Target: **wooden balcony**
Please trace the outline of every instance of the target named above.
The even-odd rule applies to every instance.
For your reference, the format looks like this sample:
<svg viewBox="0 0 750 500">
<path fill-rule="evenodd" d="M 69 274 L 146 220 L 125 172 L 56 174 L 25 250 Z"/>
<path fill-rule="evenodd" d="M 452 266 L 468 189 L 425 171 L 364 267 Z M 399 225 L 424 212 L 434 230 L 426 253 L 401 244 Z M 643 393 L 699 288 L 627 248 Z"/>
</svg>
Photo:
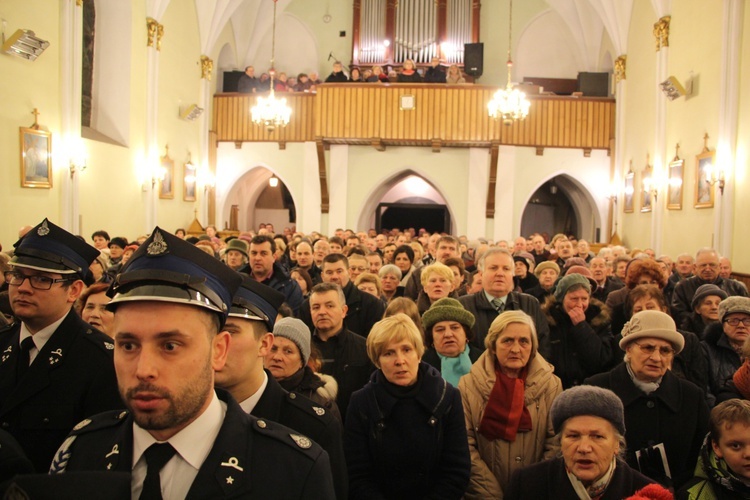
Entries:
<svg viewBox="0 0 750 500">
<path fill-rule="evenodd" d="M 326 84 L 318 87 L 317 93 L 308 94 L 294 93 L 276 95 L 285 98 L 292 109 L 292 119 L 287 127 L 270 133 L 251 122 L 249 111 L 255 101 L 255 95 L 233 94 L 218 94 L 214 96 L 213 125 L 219 142 L 269 141 L 278 143 L 313 141 L 338 144 L 371 145 L 379 148 L 391 145 L 442 147 L 488 147 L 492 145 L 513 145 L 543 148 L 578 148 L 587 152 L 593 149 L 609 150 L 615 127 L 615 100 L 606 98 L 530 96 L 531 106 L 529 117 L 508 127 L 488 117 L 486 107 L 497 88 L 477 85 L 375 84 Z M 413 96 L 414 109 L 402 109 L 402 96 Z"/>
</svg>

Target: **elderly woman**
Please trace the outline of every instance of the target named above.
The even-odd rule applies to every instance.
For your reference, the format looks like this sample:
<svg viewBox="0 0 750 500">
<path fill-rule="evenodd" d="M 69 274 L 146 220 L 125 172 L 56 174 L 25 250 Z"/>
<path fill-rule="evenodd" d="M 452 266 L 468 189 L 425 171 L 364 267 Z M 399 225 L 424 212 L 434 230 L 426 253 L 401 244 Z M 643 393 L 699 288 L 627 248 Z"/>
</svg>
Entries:
<svg viewBox="0 0 750 500">
<path fill-rule="evenodd" d="M 401 280 L 401 271 L 396 265 L 390 264 L 386 264 L 379 269 L 378 274 L 381 280 L 382 294 L 386 301 L 390 301 L 397 297 L 402 297 L 404 293 L 404 287 L 400 286 L 399 284 Z"/>
<path fill-rule="evenodd" d="M 475 319 L 471 312 L 467 311 L 458 300 L 447 297 L 433 303 L 428 311 L 423 314 L 422 321 L 424 327 L 427 350 L 424 355 L 423 360 L 440 370 L 443 378 L 456 387 L 461 377 L 469 373 L 471 366 L 481 355 L 481 350 L 469 344 L 473 336 L 472 329 Z"/>
<path fill-rule="evenodd" d="M 95 283 L 86 289 L 81 295 L 78 300 L 80 307 L 80 313 L 83 320 L 100 331 L 112 337 L 114 336 L 113 328 L 114 312 L 107 310 L 106 305 L 110 302 L 111 298 L 106 295 L 106 291 L 110 288 L 108 283 Z"/>
<path fill-rule="evenodd" d="M 415 269 L 414 264 L 415 257 L 414 250 L 408 245 L 404 244 L 397 247 L 393 256 L 393 264 L 398 267 L 402 274 L 402 278 L 399 285 L 405 287 L 409 281 Z"/>
<path fill-rule="evenodd" d="M 619 341 L 619 336 L 623 326 L 627 320 L 624 307 L 628 292 L 639 285 L 652 285 L 657 286 L 661 291 L 665 288 L 667 281 L 659 264 L 648 258 L 640 258 L 632 260 L 627 263 L 626 273 L 624 282 L 626 286 L 610 293 L 607 298 L 606 303 L 611 312 L 611 330 L 616 341 Z"/>
<path fill-rule="evenodd" d="M 522 311 L 505 311 L 494 320 L 485 339 L 486 350 L 472 366 L 469 374 L 461 378 L 459 385 L 463 400 L 472 466 L 471 480 L 465 498 L 470 499 L 501 498 L 514 470 L 533 464 L 553 455 L 556 449 L 552 440 L 554 435 L 549 416 L 549 411 L 553 401 L 562 391 L 560 379 L 553 374 L 553 367 L 537 352 L 538 342 L 534 321 Z"/>
<path fill-rule="evenodd" d="M 728 297 L 727 293 L 716 285 L 712 284 L 704 284 L 697 288 L 691 303 L 692 313 L 685 317 L 680 329 L 692 332 L 702 339 L 704 338 L 706 329 L 710 324 L 719 322 L 719 306 L 720 302 Z"/>
<path fill-rule="evenodd" d="M 443 379 L 437 369 L 421 361 L 424 350 L 423 338 L 411 319 L 403 314 L 397 314 L 375 323 L 367 338 L 367 349 L 369 357 L 378 368 L 366 386 L 352 395 L 345 422 L 345 452 L 349 469 L 349 498 L 415 499 L 422 498 L 461 499 L 469 481 L 471 467 L 460 393 Z"/>
<path fill-rule="evenodd" d="M 567 388 L 581 384 L 586 377 L 605 371 L 610 365 L 613 353 L 612 339 L 610 331 L 609 312 L 605 305 L 591 296 L 591 284 L 588 278 L 578 273 L 572 273 L 564 277 L 558 282 L 553 296 L 549 297 L 542 308 L 550 328 L 550 339 L 552 347 L 552 354 L 549 360 L 555 367 L 555 373 L 562 381 L 563 387 Z"/>
<path fill-rule="evenodd" d="M 702 390 L 692 383 L 678 377 L 670 370 L 675 354 L 679 354 L 684 346 L 684 338 L 677 330 L 673 319 L 665 313 L 657 310 L 644 310 L 633 315 L 623 328 L 619 346 L 625 353 L 625 362 L 612 370 L 587 379 L 585 383 L 610 389 L 623 401 L 626 427 L 627 461 L 630 466 L 665 486 L 677 488 L 691 478 L 708 425 L 709 410 Z"/>
<path fill-rule="evenodd" d="M 554 293 L 555 284 L 560 274 L 560 268 L 555 262 L 549 261 L 544 261 L 536 266 L 534 270 L 534 274 L 537 278 L 539 282 L 538 286 L 526 290 L 525 292 L 535 297 L 542 304 L 544 304 L 545 300 Z"/>
<path fill-rule="evenodd" d="M 378 275 L 367 272 L 362 272 L 355 280 L 355 285 L 359 290 L 370 294 L 379 299 L 382 299 L 382 284 Z"/>
<path fill-rule="evenodd" d="M 515 278 L 517 285 L 524 293 L 533 288 L 539 286 L 539 278 L 533 273 L 534 265 L 534 256 L 527 252 L 522 252 L 513 256 L 515 267 Z"/>
<path fill-rule="evenodd" d="M 424 314 L 434 302 L 442 298 L 450 296 L 455 298 L 453 280 L 454 282 L 454 275 L 450 268 L 438 261 L 423 268 L 420 277 L 423 288 L 419 293 L 416 301 L 420 314 Z"/>
<path fill-rule="evenodd" d="M 320 373 L 314 372 L 308 364 L 311 354 L 311 334 L 309 328 L 299 319 L 288 317 L 275 321 L 273 331 L 274 343 L 264 360 L 264 366 L 286 391 L 298 393 L 326 408 L 341 422 L 341 415 L 335 402 L 338 391 L 338 385 L 333 377 Z"/>
<path fill-rule="evenodd" d="M 563 500 L 593 499 L 616 500 L 632 496 L 638 489 L 654 481 L 630 468 L 622 459 L 625 447 L 624 433 L 626 429 L 622 402 L 613 392 L 602 388 L 584 385 L 565 390 L 553 403 L 551 413 L 556 439 L 561 445 L 562 456 L 514 472 L 505 496 L 506 500 L 551 498 Z"/>
<path fill-rule="evenodd" d="M 708 360 L 708 390 L 714 397 L 718 395 L 742 363 L 741 359 L 743 344 L 750 335 L 750 297 L 731 296 L 720 302 L 718 315 L 719 322 L 711 325 L 706 329 L 706 334 L 702 344 Z"/>
<path fill-rule="evenodd" d="M 671 368 L 672 372 L 676 375 L 692 382 L 700 387 L 704 388 L 708 379 L 708 363 L 699 339 L 693 332 L 678 330 L 685 340 L 684 346 L 681 352 L 675 355 Z M 646 310 L 657 310 L 668 314 L 667 299 L 661 290 L 654 286 L 646 285 L 638 285 L 629 292 L 625 305 L 626 315 L 628 320 L 636 313 Z M 713 396 L 708 399 L 709 405 L 713 405 Z M 613 361 L 622 362 L 616 356 Z"/>
</svg>

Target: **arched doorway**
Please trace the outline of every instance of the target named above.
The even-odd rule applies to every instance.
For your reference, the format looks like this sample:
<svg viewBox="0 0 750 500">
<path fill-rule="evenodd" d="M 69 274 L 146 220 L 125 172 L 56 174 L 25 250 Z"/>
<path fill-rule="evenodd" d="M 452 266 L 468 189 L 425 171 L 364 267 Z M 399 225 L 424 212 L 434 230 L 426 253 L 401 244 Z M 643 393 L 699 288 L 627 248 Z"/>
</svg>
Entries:
<svg viewBox="0 0 750 500">
<path fill-rule="evenodd" d="M 601 226 L 600 216 L 593 198 L 586 188 L 573 178 L 565 174 L 561 174 L 548 179 L 539 186 L 529 199 L 523 213 L 521 223 L 521 234 L 527 236 L 537 232 L 546 233 L 551 236 L 557 233 L 573 234 L 591 241 L 599 241 Z"/>
<path fill-rule="evenodd" d="M 363 205 L 358 227 L 367 228 L 373 227 L 377 230 L 397 228 L 401 229 L 413 227 L 418 230 L 423 227 L 428 230 L 433 231 L 453 233 L 455 226 L 453 216 L 446 200 L 436 187 L 421 175 L 411 170 L 404 170 L 383 182 L 377 187 Z"/>
<path fill-rule="evenodd" d="M 266 224 L 271 223 L 276 228 L 282 228 L 296 224 L 296 206 L 289 190 L 283 181 L 272 171 L 266 167 L 258 166 L 250 170 L 238 179 L 229 191 L 223 206 L 222 215 L 225 225 L 228 229 L 242 231 L 256 230 L 261 223 Z"/>
</svg>

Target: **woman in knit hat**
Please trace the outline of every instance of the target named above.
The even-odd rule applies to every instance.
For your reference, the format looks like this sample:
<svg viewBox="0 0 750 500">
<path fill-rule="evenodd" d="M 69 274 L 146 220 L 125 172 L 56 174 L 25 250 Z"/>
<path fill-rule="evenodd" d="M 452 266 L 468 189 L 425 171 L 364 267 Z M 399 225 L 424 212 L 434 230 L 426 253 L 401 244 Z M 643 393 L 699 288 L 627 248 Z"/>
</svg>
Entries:
<svg viewBox="0 0 750 500">
<path fill-rule="evenodd" d="M 535 297 L 542 304 L 545 302 L 546 298 L 554 293 L 555 284 L 560 274 L 560 268 L 554 261 L 545 261 L 538 264 L 534 269 L 534 274 L 537 278 L 539 282 L 538 286 L 532 287 L 524 292 Z"/>
<path fill-rule="evenodd" d="M 521 252 L 513 256 L 513 258 L 515 265 L 515 278 L 517 286 L 525 293 L 532 288 L 539 286 L 539 280 L 533 272 L 534 270 L 534 256 L 527 252 Z"/>
<path fill-rule="evenodd" d="M 719 305 L 719 322 L 709 325 L 706 330 L 703 345 L 708 361 L 708 382 L 709 390 L 715 397 L 719 394 L 741 364 L 742 348 L 744 343 L 750 336 L 750 297 L 731 296 L 722 301 Z"/>
<path fill-rule="evenodd" d="M 700 339 L 704 338 L 706 328 L 711 324 L 719 322 L 719 308 L 720 302 L 728 297 L 726 292 L 714 284 L 703 284 L 697 288 L 692 300 L 691 307 L 693 312 L 686 316 L 681 325 L 681 329 L 695 333 Z"/>
<path fill-rule="evenodd" d="M 560 379 L 553 374 L 553 368 L 538 352 L 538 342 L 535 325 L 531 317 L 521 311 L 505 311 L 492 322 L 485 340 L 486 350 L 472 366 L 468 375 L 461 378 L 459 386 L 462 396 L 472 462 L 471 482 L 464 498 L 469 499 L 501 498 L 513 471 L 551 457 L 556 450 L 552 439 L 554 435 L 548 414 L 553 401 L 562 391 Z"/>
<path fill-rule="evenodd" d="M 625 445 L 624 437 L 626 429 L 622 402 L 612 391 L 587 385 L 583 385 L 566 390 L 556 398 L 551 409 L 551 418 L 557 440 L 561 446 L 562 456 L 515 471 L 505 495 L 505 500 L 552 498 L 564 500 L 591 499 L 622 499 L 654 481 L 629 467 L 622 459 Z"/>
<path fill-rule="evenodd" d="M 552 296 L 548 298 L 542 309 L 549 325 L 552 354 L 548 361 L 554 365 L 556 375 L 562 380 L 563 388 L 567 388 L 581 384 L 586 377 L 605 371 L 610 367 L 613 352 L 609 312 L 608 308 L 599 301 L 591 297 L 592 279 L 577 273 L 571 273 L 562 278 L 558 283 Z"/>
<path fill-rule="evenodd" d="M 611 389 L 623 401 L 626 427 L 627 461 L 630 466 L 665 486 L 677 488 L 691 478 L 705 434 L 708 430 L 709 409 L 703 391 L 696 385 L 676 376 L 670 369 L 675 355 L 682 351 L 685 342 L 683 337 L 677 330 L 673 319 L 666 313 L 656 310 L 644 310 L 633 315 L 623 328 L 619 346 L 625 353 L 624 362 L 612 370 L 587 379 L 584 383 Z"/>
<path fill-rule="evenodd" d="M 298 393 L 316 402 L 330 411 L 341 422 L 341 416 L 335 401 L 338 393 L 338 386 L 336 380 L 331 376 L 315 372 L 307 365 L 311 354 L 311 334 L 309 328 L 299 319 L 288 317 L 276 321 L 273 328 L 274 342 L 272 347 L 264 361 L 264 366 L 286 391 Z"/>
<path fill-rule="evenodd" d="M 440 370 L 443 378 L 454 386 L 458 386 L 459 379 L 469 372 L 472 364 L 482 355 L 479 349 L 469 344 L 473 337 L 472 328 L 475 322 L 474 316 L 462 306 L 458 300 L 447 297 L 433 303 L 428 311 L 423 314 L 422 318 L 425 334 L 425 342 L 427 349 L 423 357 L 423 361 L 430 364 Z"/>
</svg>

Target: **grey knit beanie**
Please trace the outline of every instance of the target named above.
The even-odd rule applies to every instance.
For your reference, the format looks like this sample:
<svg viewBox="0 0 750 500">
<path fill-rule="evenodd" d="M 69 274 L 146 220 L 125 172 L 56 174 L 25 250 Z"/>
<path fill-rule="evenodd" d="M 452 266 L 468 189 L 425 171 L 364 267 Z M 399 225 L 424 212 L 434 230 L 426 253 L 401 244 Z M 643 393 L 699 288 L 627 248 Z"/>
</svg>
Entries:
<svg viewBox="0 0 750 500">
<path fill-rule="evenodd" d="M 625 432 L 624 408 L 621 400 L 614 392 L 600 387 L 585 385 L 581 385 L 566 390 L 559 394 L 552 404 L 550 412 L 555 434 L 561 432 L 564 422 L 570 418 L 578 416 L 596 416 L 609 421 L 620 434 L 624 436 Z"/>
<path fill-rule="evenodd" d="M 458 300 L 449 297 L 445 297 L 434 302 L 428 310 L 422 315 L 422 321 L 425 331 L 429 331 L 436 323 L 443 321 L 456 321 L 471 330 L 475 322 L 475 317 L 471 312 L 466 310 Z"/>
<path fill-rule="evenodd" d="M 693 311 L 698 307 L 703 299 L 709 296 L 718 296 L 722 301 L 728 297 L 727 293 L 716 285 L 712 284 L 705 284 L 698 287 L 695 293 L 691 302 L 691 307 Z"/>
<path fill-rule="evenodd" d="M 296 318 L 287 317 L 279 320 L 275 323 L 273 330 L 274 336 L 286 338 L 295 343 L 300 351 L 303 363 L 305 366 L 309 359 L 311 351 L 311 334 L 307 325 L 302 321 Z"/>
<path fill-rule="evenodd" d="M 558 302 L 562 302 L 569 289 L 575 285 L 580 285 L 590 293 L 591 293 L 591 285 L 588 278 L 578 273 L 572 273 L 560 279 L 555 289 L 554 296 Z"/>
<path fill-rule="evenodd" d="M 723 322 L 726 315 L 733 313 L 741 313 L 750 314 L 750 298 L 739 296 L 732 296 L 723 300 L 719 305 L 719 321 Z"/>
</svg>

